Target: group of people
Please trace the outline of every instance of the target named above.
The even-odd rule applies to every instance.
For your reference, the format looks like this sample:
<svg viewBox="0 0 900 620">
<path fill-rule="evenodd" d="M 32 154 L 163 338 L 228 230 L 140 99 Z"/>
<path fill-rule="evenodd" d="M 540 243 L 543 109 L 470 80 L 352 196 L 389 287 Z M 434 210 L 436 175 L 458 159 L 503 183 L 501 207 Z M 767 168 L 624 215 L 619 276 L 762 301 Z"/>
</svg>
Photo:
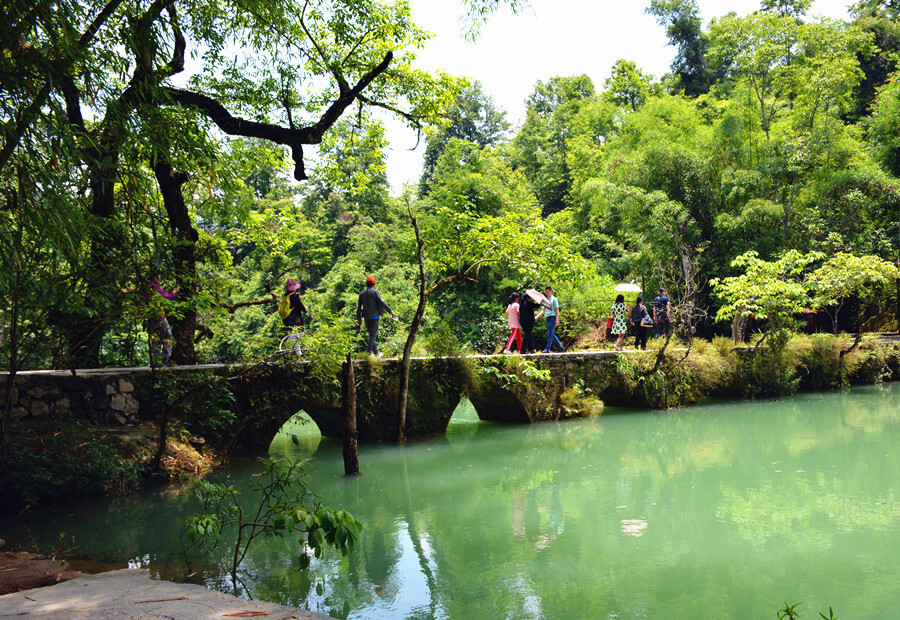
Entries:
<svg viewBox="0 0 900 620">
<path fill-rule="evenodd" d="M 617 351 L 624 351 L 624 337 L 629 332 L 628 323 L 630 322 L 634 330 L 636 348 L 646 349 L 648 329 L 655 325 L 657 330 L 656 337 L 668 336 L 671 324 L 670 319 L 671 304 L 665 288 L 660 288 L 657 296 L 653 301 L 653 314 L 652 319 L 643 301 L 643 297 L 637 297 L 634 307 L 629 310 L 622 294 L 617 296 L 611 310 L 611 316 L 608 326 L 608 332 L 618 337 L 614 346 Z"/>
<path fill-rule="evenodd" d="M 535 353 L 533 330 L 538 320 L 545 318 L 548 338 L 542 352 L 547 354 L 554 348 L 561 353 L 566 350 L 556 334 L 560 319 L 559 302 L 551 286 L 546 286 L 543 296 L 531 289 L 521 294 L 512 292 L 505 312 L 511 333 L 502 353 L 510 354 L 514 342 L 521 353 Z M 670 327 L 670 301 L 662 287 L 653 302 L 653 314 L 652 319 L 640 296 L 630 311 L 621 293 L 616 297 L 608 324 L 608 332 L 617 336 L 615 349 L 622 352 L 624 339 L 629 330 L 629 321 L 634 329 L 636 347 L 646 349 L 648 327 L 656 325 L 658 337 L 668 334 Z M 359 294 L 356 313 L 357 325 L 365 321 L 368 337 L 367 351 L 378 359 L 384 355 L 378 350 L 377 341 L 380 319 L 388 313 L 395 321 L 397 317 L 375 287 L 375 277 L 367 276 L 365 289 Z M 295 329 L 304 325 L 304 314 L 308 312 L 300 297 L 301 284 L 291 277 L 285 284 L 285 292 L 280 301 L 278 311 L 284 326 L 294 343 L 293 347 L 297 355 L 301 354 L 298 334 Z M 151 317 L 149 330 L 151 341 L 150 354 L 152 366 L 170 366 L 172 332 L 160 303 L 150 302 L 156 310 Z M 148 283 L 152 298 L 172 300 L 179 289 L 177 285 L 170 293 L 161 288 L 158 274 L 154 274 Z"/>
<path fill-rule="evenodd" d="M 553 294 L 552 288 L 548 286 L 545 291 L 544 305 L 527 293 L 521 295 L 517 292 L 512 293 L 505 311 L 511 333 L 503 350 L 503 354 L 511 354 L 514 342 L 521 353 L 535 353 L 532 332 L 537 320 L 546 316 L 547 334 L 547 343 L 542 352 L 549 353 L 554 346 L 561 352 L 566 350 L 555 333 L 559 320 L 559 301 Z M 629 322 L 634 329 L 636 348 L 646 349 L 648 328 L 655 326 L 657 330 L 657 337 L 668 335 L 670 328 L 670 301 L 664 288 L 659 288 L 659 294 L 653 301 L 653 314 L 652 318 L 641 297 L 637 297 L 635 306 L 629 309 L 621 293 L 616 297 L 607 326 L 608 333 L 618 336 L 614 346 L 617 351 L 624 351 L 624 339 L 629 330 Z M 542 308 L 536 316 L 535 309 Z"/>
<path fill-rule="evenodd" d="M 536 323 L 541 317 L 545 317 L 548 335 L 544 353 L 549 353 L 553 345 L 561 352 L 566 350 L 555 333 L 556 327 L 559 323 L 559 301 L 553 294 L 553 289 L 547 285 L 544 292 L 544 305 L 526 293 L 520 295 L 517 291 L 511 294 L 505 313 L 507 316 L 511 334 L 502 353 L 510 354 L 513 341 L 517 344 L 519 351 L 523 353 L 535 353 L 532 331 Z M 538 307 L 542 308 L 539 313 L 535 314 Z"/>
<path fill-rule="evenodd" d="M 386 313 L 396 320 L 397 316 L 386 303 L 379 292 L 375 287 L 376 279 L 370 275 L 366 279 L 366 288 L 359 294 L 356 314 L 357 326 L 361 325 L 364 319 L 368 335 L 367 352 L 380 359 L 383 355 L 378 349 L 377 340 L 380 319 Z M 289 279 L 286 286 L 286 293 L 283 297 L 279 309 L 280 315 L 282 306 L 290 307 L 290 314 L 286 316 L 282 315 L 284 327 L 289 330 L 303 326 L 303 313 L 308 312 L 303 304 L 297 291 L 301 286 L 294 279 Z M 294 347 L 299 356 L 299 344 Z"/>
</svg>

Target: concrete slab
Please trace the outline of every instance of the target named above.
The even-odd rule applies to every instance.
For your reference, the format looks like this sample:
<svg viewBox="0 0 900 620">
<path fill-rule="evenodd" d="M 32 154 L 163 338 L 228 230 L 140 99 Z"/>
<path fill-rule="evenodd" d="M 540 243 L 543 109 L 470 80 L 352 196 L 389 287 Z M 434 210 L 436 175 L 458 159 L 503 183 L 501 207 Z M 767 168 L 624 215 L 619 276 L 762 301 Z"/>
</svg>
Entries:
<svg viewBox="0 0 900 620">
<path fill-rule="evenodd" d="M 331 620 L 329 616 L 262 601 L 248 601 L 197 585 L 151 580 L 148 571 L 137 569 L 123 569 L 76 579 L 55 585 L 0 596 L 0 618 L 23 617 L 47 620 L 220 620 L 225 617 L 257 617 L 275 620 Z"/>
</svg>

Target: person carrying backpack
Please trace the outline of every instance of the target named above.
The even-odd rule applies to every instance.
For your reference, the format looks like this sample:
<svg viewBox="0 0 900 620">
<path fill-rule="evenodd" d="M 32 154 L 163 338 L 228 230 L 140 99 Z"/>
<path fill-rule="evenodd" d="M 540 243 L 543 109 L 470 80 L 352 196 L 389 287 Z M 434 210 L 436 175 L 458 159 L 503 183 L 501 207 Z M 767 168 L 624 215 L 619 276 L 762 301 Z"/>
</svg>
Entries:
<svg viewBox="0 0 900 620">
<path fill-rule="evenodd" d="M 303 314 L 308 312 L 300 297 L 299 292 L 301 284 L 291 277 L 287 281 L 285 287 L 285 293 L 282 297 L 279 303 L 278 312 L 283 322 L 285 329 L 290 332 L 295 328 L 302 328 L 304 324 Z M 299 342 L 299 334 L 294 333 L 287 339 L 294 342 L 294 351 L 298 356 L 302 354 Z"/>
</svg>

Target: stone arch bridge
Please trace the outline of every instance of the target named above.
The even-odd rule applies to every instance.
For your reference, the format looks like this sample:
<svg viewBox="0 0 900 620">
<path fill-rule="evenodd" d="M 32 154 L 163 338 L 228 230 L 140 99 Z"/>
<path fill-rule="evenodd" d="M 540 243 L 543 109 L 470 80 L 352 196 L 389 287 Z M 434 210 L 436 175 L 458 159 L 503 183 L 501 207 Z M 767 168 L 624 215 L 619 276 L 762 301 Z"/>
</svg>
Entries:
<svg viewBox="0 0 900 620">
<path fill-rule="evenodd" d="M 341 437 L 343 419 L 338 380 L 324 381 L 316 376 L 310 361 L 284 361 L 254 366 L 203 365 L 168 368 L 152 372 L 148 367 L 65 371 L 30 371 L 17 373 L 11 393 L 12 421 L 70 415 L 101 426 L 126 425 L 155 420 L 162 412 L 165 386 L 171 383 L 180 386 L 183 407 L 201 409 L 212 385 L 225 386 L 232 420 L 216 441 L 234 455 L 264 454 L 276 432 L 295 414 L 304 410 L 326 437 Z M 617 352 L 595 352 L 513 356 L 476 356 L 460 358 L 413 358 L 411 366 L 406 435 L 411 439 L 442 435 L 462 397 L 468 397 L 482 420 L 521 424 L 584 417 L 597 413 L 604 405 L 648 405 L 619 379 Z M 357 384 L 357 422 L 360 442 L 389 441 L 393 436 L 398 397 L 399 359 L 354 361 Z M 8 373 L 1 373 L 0 391 L 9 383 Z"/>
</svg>

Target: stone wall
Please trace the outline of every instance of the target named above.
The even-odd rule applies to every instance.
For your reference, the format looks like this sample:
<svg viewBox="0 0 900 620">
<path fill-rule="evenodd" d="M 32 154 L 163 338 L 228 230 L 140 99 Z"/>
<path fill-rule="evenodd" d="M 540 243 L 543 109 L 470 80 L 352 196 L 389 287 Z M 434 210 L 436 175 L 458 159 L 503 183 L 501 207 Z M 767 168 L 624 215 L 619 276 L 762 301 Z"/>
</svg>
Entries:
<svg viewBox="0 0 900 620">
<path fill-rule="evenodd" d="M 138 423 L 141 406 L 138 395 L 135 390 L 134 376 L 126 374 L 74 376 L 69 373 L 19 373 L 11 391 L 11 420 L 40 419 L 70 415 L 87 420 L 99 425 L 122 425 Z M 0 391 L 6 388 L 6 377 L 0 379 Z"/>
<path fill-rule="evenodd" d="M 618 352 L 593 352 L 541 355 L 485 356 L 472 359 L 476 379 L 467 390 L 467 395 L 482 420 L 510 423 L 534 423 L 587 417 L 602 412 L 605 398 L 614 382 Z"/>
<path fill-rule="evenodd" d="M 510 423 L 533 423 L 584 417 L 598 413 L 604 405 L 646 408 L 668 408 L 692 403 L 705 396 L 740 395 L 736 385 L 747 354 L 717 353 L 707 345 L 707 353 L 696 352 L 685 358 L 686 349 L 671 348 L 666 352 L 661 366 L 666 372 L 652 372 L 658 353 L 601 351 L 543 355 L 482 356 L 412 360 L 406 434 L 409 439 L 443 434 L 462 395 L 467 395 L 482 420 Z M 164 369 L 157 377 L 146 368 L 69 372 L 37 371 L 18 374 L 12 392 L 12 421 L 70 415 L 100 425 L 125 425 L 158 418 L 163 406 L 166 379 L 194 372 L 199 379 L 190 397 L 209 402 L 213 380 L 219 389 L 226 389 L 234 419 L 226 429 L 218 429 L 220 444 L 233 454 L 263 454 L 282 425 L 298 411 L 306 411 L 325 436 L 341 437 L 343 420 L 338 382 L 315 377 L 308 362 L 246 366 L 213 366 Z M 390 441 L 395 435 L 400 365 L 396 359 L 356 362 L 358 411 L 357 422 L 360 441 Z M 847 357 L 851 384 L 900 378 L 900 343 L 865 343 Z M 791 352 L 800 388 L 828 389 L 835 384 L 835 362 L 821 369 L 823 356 L 811 343 Z M 196 417 L 203 409 L 197 405 L 187 410 Z M 0 373 L 0 390 L 4 389 L 7 376 Z"/>
<path fill-rule="evenodd" d="M 204 398 L 204 385 L 215 381 L 220 388 L 224 384 L 231 395 L 232 424 L 218 438 L 206 437 L 207 442 L 232 454 L 264 454 L 275 434 L 296 413 L 305 410 L 325 436 L 341 437 L 343 417 L 338 389 L 333 381 L 324 383 L 310 373 L 308 362 L 247 366 L 224 366 L 178 367 L 162 370 L 157 376 L 145 368 L 79 371 L 75 374 L 62 371 L 37 371 L 17 373 L 12 391 L 11 422 L 69 416 L 101 426 L 121 426 L 156 420 L 163 410 L 162 379 L 192 374 L 198 381 L 196 391 L 180 405 L 190 407 L 191 398 Z M 462 395 L 464 368 L 457 359 L 417 359 L 412 361 L 406 431 L 409 439 L 443 434 Z M 356 362 L 359 440 L 365 442 L 390 441 L 393 436 L 399 395 L 399 363 L 394 360 Z M 4 393 L 8 375 L 0 374 L 0 396 Z"/>
</svg>

